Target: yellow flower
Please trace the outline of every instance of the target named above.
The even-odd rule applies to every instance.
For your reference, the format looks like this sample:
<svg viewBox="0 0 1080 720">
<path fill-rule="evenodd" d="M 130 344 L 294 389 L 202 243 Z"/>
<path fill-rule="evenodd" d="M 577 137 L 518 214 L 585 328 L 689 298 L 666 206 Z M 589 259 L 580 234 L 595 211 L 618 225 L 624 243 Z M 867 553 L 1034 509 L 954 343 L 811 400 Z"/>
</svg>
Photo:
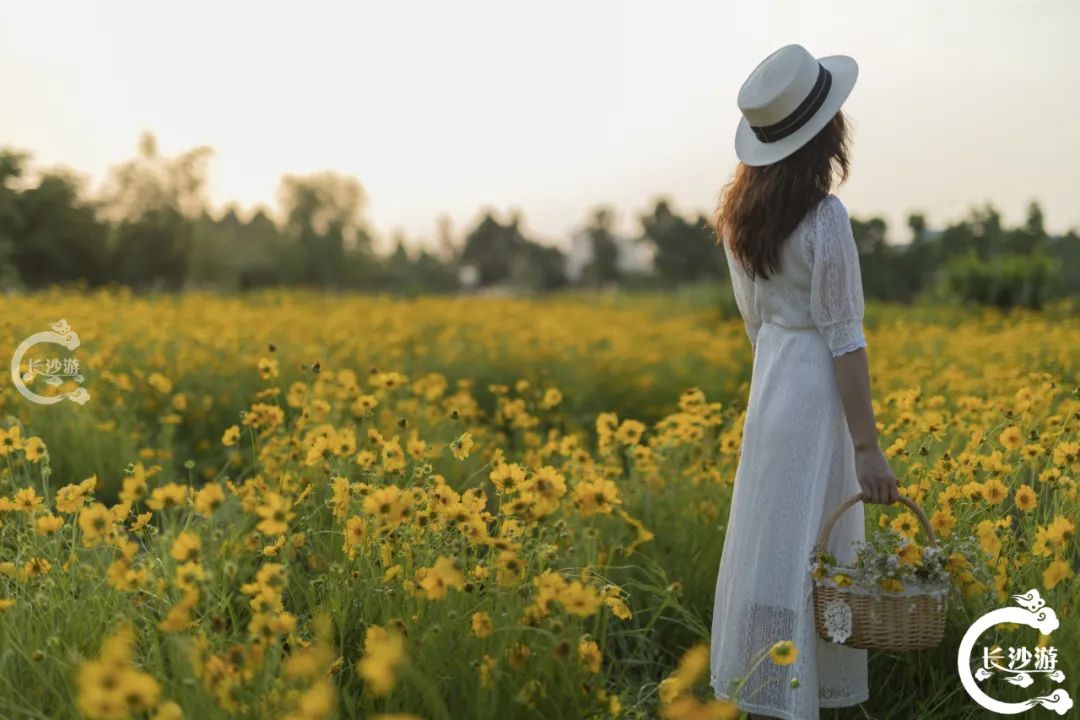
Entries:
<svg viewBox="0 0 1080 720">
<path fill-rule="evenodd" d="M 56 509 L 61 512 L 71 514 L 77 512 L 87 498 L 95 489 L 97 482 L 97 476 L 92 476 L 77 484 L 70 484 L 60 488 L 56 494 Z"/>
<path fill-rule="evenodd" d="M 773 644 L 769 650 L 768 654 L 773 663 L 777 665 L 789 665 L 794 662 L 798 654 L 798 650 L 794 643 L 789 640 L 781 640 Z"/>
<path fill-rule="evenodd" d="M 1052 456 L 1055 466 L 1062 469 L 1069 469 L 1072 465 L 1076 465 L 1080 460 L 1080 441 L 1074 441 L 1070 442 L 1064 442 L 1056 446 L 1053 451 Z"/>
<path fill-rule="evenodd" d="M 191 532 L 185 531 L 180 533 L 172 543 L 170 554 L 172 558 L 179 563 L 196 562 L 200 559 L 202 546 L 201 537 Z"/>
<path fill-rule="evenodd" d="M 83 536 L 83 542 L 86 547 L 93 547 L 111 534 L 114 526 L 112 513 L 102 503 L 96 503 L 79 511 L 78 524 Z"/>
<path fill-rule="evenodd" d="M 894 578 L 881 578 L 879 581 L 879 586 L 886 591 L 895 592 L 900 592 L 903 590 L 903 586 L 901 582 Z"/>
<path fill-rule="evenodd" d="M 578 650 L 579 661 L 590 673 L 594 674 L 600 671 L 602 664 L 602 654 L 597 643 L 592 640 L 582 638 L 579 643 Z"/>
<path fill-rule="evenodd" d="M 418 580 L 425 591 L 427 599 L 441 599 L 447 597 L 447 588 L 453 587 L 461 591 L 464 587 L 464 574 L 455 567 L 453 560 L 447 557 L 440 556 L 431 568 L 421 568 L 418 572 Z"/>
<path fill-rule="evenodd" d="M 46 447 L 43 441 L 40 437 L 32 437 L 26 440 L 23 448 L 26 459 L 31 462 L 36 462 L 42 458 L 46 452 Z"/>
<path fill-rule="evenodd" d="M 492 622 L 489 614 L 485 612 L 474 612 L 471 618 L 471 628 L 474 635 L 479 638 L 487 637 L 491 633 L 492 627 Z"/>
<path fill-rule="evenodd" d="M 64 525 L 64 520 L 60 517 L 47 514 L 38 518 L 36 522 L 35 533 L 38 535 L 48 535 L 59 531 Z"/>
<path fill-rule="evenodd" d="M 559 404 L 562 400 L 562 394 L 557 388 L 547 388 L 540 402 L 541 409 L 550 409 Z"/>
<path fill-rule="evenodd" d="M 362 504 L 365 512 L 377 516 L 385 525 L 394 526 L 402 523 L 411 511 L 411 494 L 407 491 L 402 491 L 398 485 L 387 485 L 376 490 L 365 497 Z"/>
<path fill-rule="evenodd" d="M 152 492 L 150 497 L 147 501 L 147 506 L 153 510 L 164 510 L 170 508 L 178 507 L 186 501 L 188 492 L 188 486 L 175 483 L 169 483 L 169 484 L 156 488 Z"/>
<path fill-rule="evenodd" d="M 1021 449 L 1020 455 L 1029 461 L 1033 461 L 1048 453 L 1039 443 L 1030 443 L 1024 445 Z"/>
<path fill-rule="evenodd" d="M 240 435 L 240 428 L 234 424 L 223 433 L 222 440 L 222 444 L 225 446 L 232 446 L 236 444 Z"/>
<path fill-rule="evenodd" d="M 1022 511 L 1027 512 L 1035 508 L 1037 504 L 1037 497 L 1033 489 L 1030 485 L 1022 484 L 1017 490 L 1014 496 L 1016 507 Z"/>
<path fill-rule="evenodd" d="M 403 471 L 405 467 L 405 459 L 404 452 L 396 437 L 384 444 L 382 450 L 383 470 L 388 473 L 395 473 Z"/>
<path fill-rule="evenodd" d="M 909 539 L 914 539 L 918 529 L 917 519 L 909 512 L 902 512 L 890 523 L 890 527 Z"/>
<path fill-rule="evenodd" d="M 626 420 L 620 426 L 615 434 L 615 439 L 627 445 L 634 445 L 639 442 L 645 430 L 645 425 L 639 421 L 633 420 Z"/>
<path fill-rule="evenodd" d="M 999 436 L 998 440 L 1006 449 L 1013 450 L 1019 449 L 1023 443 L 1023 439 L 1020 430 L 1017 426 L 1013 425 L 1006 428 Z"/>
<path fill-rule="evenodd" d="M 603 599 L 593 586 L 584 584 L 578 580 L 574 580 L 563 590 L 558 594 L 557 599 L 569 614 L 586 617 L 595 614 L 603 604 Z"/>
<path fill-rule="evenodd" d="M 48 574 L 52 567 L 51 563 L 46 558 L 35 557 L 27 561 L 23 568 L 23 571 L 27 577 L 36 577 Z"/>
<path fill-rule="evenodd" d="M 290 387 L 286 397 L 286 401 L 289 406 L 294 408 L 298 408 L 302 407 L 307 390 L 307 386 L 302 382 L 296 381 Z"/>
<path fill-rule="evenodd" d="M 135 532 L 139 531 L 147 525 L 152 516 L 152 512 L 148 511 L 137 515 L 135 520 L 130 526 L 130 531 Z"/>
<path fill-rule="evenodd" d="M 957 521 L 955 516 L 949 508 L 935 510 L 931 515 L 929 522 L 932 529 L 940 538 L 948 538 Z"/>
<path fill-rule="evenodd" d="M 348 478 L 341 476 L 333 476 L 330 481 L 333 492 L 332 507 L 332 511 L 334 516 L 339 518 L 344 517 L 348 514 L 350 506 L 350 495 L 351 487 Z"/>
<path fill-rule="evenodd" d="M 278 363 L 276 359 L 263 357 L 258 360 L 258 371 L 262 380 L 269 380 L 278 377 Z"/>
<path fill-rule="evenodd" d="M 345 526 L 345 550 L 352 557 L 356 546 L 363 542 L 365 536 L 366 528 L 363 518 L 354 516 L 347 519 Z"/>
<path fill-rule="evenodd" d="M 125 476 L 120 494 L 120 499 L 128 503 L 133 504 L 143 498 L 147 490 L 146 473 L 141 463 L 138 463 L 130 475 Z"/>
<path fill-rule="evenodd" d="M 489 473 L 489 478 L 495 487 L 497 493 L 511 493 L 516 491 L 525 481 L 526 474 L 524 468 L 517 464 L 501 462 Z"/>
<path fill-rule="evenodd" d="M 1008 494 L 1007 488 L 999 478 L 995 477 L 988 480 L 982 484 L 981 491 L 982 496 L 989 502 L 993 504 L 1000 504 Z"/>
<path fill-rule="evenodd" d="M 909 543 L 896 553 L 901 565 L 913 565 L 919 563 L 922 557 L 922 552 L 918 545 L 914 543 Z"/>
<path fill-rule="evenodd" d="M 99 659 L 84 660 L 77 668 L 76 681 L 78 688 L 77 702 L 82 713 L 89 719 L 124 718 L 149 711 L 158 704 L 160 688 L 154 677 L 132 666 L 134 636 L 129 625 L 122 623 L 103 642 Z"/>
<path fill-rule="evenodd" d="M 209 516 L 224 503 L 225 497 L 224 491 L 220 484 L 212 483 L 205 486 L 195 493 L 194 505 L 197 512 L 205 516 Z"/>
<path fill-rule="evenodd" d="M 465 432 L 455 440 L 450 443 L 451 451 L 454 457 L 458 460 L 463 460 L 468 457 L 474 445 L 473 438 L 469 432 Z"/>
<path fill-rule="evenodd" d="M 956 551 L 951 554 L 946 560 L 945 565 L 946 569 L 954 574 L 958 573 L 969 566 L 967 558 L 963 553 Z"/>
<path fill-rule="evenodd" d="M 618 489 L 614 482 L 605 478 L 597 478 L 590 481 L 584 481 L 574 487 L 573 496 L 575 505 L 584 517 L 588 517 L 598 514 L 611 514 L 613 506 L 622 502 L 619 496 Z"/>
<path fill-rule="evenodd" d="M 266 495 L 263 504 L 256 508 L 256 514 L 261 517 L 262 521 L 258 523 L 257 528 L 261 533 L 268 535 L 274 535 L 286 532 L 288 528 L 288 523 L 296 515 L 290 510 L 292 502 L 275 492 L 271 492 Z"/>
<path fill-rule="evenodd" d="M 21 430 L 20 426 L 15 425 L 6 431 L 0 428 L 0 457 L 8 455 L 14 451 L 22 449 Z"/>
<path fill-rule="evenodd" d="M 157 711 L 151 720 L 182 720 L 183 716 L 183 710 L 178 704 L 172 701 L 167 701 L 158 706 Z"/>
<path fill-rule="evenodd" d="M 1072 577 L 1074 573 L 1068 561 L 1059 558 L 1052 561 L 1043 573 L 1043 582 L 1045 590 L 1051 590 L 1060 582 Z"/>
<path fill-rule="evenodd" d="M 389 630 L 377 625 L 372 625 L 366 630 L 363 656 L 357 664 L 357 673 L 365 681 L 366 687 L 375 696 L 384 695 L 390 691 L 396 682 L 398 668 L 405 660 L 404 638 L 393 626 Z"/>
<path fill-rule="evenodd" d="M 353 414 L 357 416 L 362 416 L 366 415 L 378 405 L 378 399 L 374 396 L 369 394 L 365 394 L 359 396 L 354 400 L 350 409 Z"/>
<path fill-rule="evenodd" d="M 700 676 L 707 670 L 709 661 L 709 650 L 707 646 L 699 643 L 686 650 L 681 657 L 678 666 L 661 684 L 660 691 L 660 699 L 662 703 L 668 703 L 682 695 L 684 691 L 690 689 Z"/>
<path fill-rule="evenodd" d="M 13 501 L 13 509 L 30 514 L 31 514 L 42 508 L 44 500 L 42 497 L 37 495 L 34 487 L 28 487 L 20 490 L 15 494 Z"/>
<path fill-rule="evenodd" d="M 179 587 L 190 590 L 197 588 L 198 584 L 205 579 L 205 571 L 197 562 L 191 561 L 179 565 L 176 570 L 176 580 Z"/>
<path fill-rule="evenodd" d="M 356 464 L 366 470 L 370 470 L 377 459 L 377 455 L 372 450 L 366 449 L 361 451 L 356 455 L 355 460 Z"/>
<path fill-rule="evenodd" d="M 150 375 L 147 381 L 150 385 L 163 394 L 170 394 L 173 386 L 171 381 L 162 374 L 155 372 Z"/>
</svg>

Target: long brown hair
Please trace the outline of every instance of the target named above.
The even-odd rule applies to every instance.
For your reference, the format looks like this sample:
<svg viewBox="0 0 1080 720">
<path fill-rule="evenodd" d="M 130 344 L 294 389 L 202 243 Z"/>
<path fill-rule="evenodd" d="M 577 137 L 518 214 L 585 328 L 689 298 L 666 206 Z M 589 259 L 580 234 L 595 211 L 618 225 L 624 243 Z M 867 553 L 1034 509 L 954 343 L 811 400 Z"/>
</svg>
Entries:
<svg viewBox="0 0 1080 720">
<path fill-rule="evenodd" d="M 848 123 L 842 111 L 838 111 L 826 126 L 801 148 L 783 160 L 764 166 L 750 166 L 740 161 L 732 179 L 722 189 L 715 218 L 717 241 L 722 243 L 726 236 L 733 255 L 741 262 L 751 277 L 761 276 L 767 279 L 779 266 L 779 252 L 781 244 L 795 229 L 806 213 L 831 192 L 834 170 L 839 173 L 840 184 L 847 180 L 849 167 L 848 149 L 850 138 Z"/>
</svg>

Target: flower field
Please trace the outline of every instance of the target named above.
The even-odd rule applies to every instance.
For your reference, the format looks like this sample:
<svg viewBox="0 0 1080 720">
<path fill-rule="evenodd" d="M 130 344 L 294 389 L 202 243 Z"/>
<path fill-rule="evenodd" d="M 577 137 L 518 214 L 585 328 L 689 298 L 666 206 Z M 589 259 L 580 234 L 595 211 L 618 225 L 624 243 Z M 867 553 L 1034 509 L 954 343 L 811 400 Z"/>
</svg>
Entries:
<svg viewBox="0 0 1080 720">
<path fill-rule="evenodd" d="M 157 297 L 58 291 L 0 299 L 5 365 L 22 340 L 63 318 L 80 337 L 77 349 L 38 345 L 36 360 L 76 359 L 90 401 L 40 405 L 25 399 L 8 377 L 0 391 L 0 718 L 614 718 L 736 718 L 736 709 L 712 698 L 707 685 L 708 625 L 752 359 L 742 322 L 712 305 L 668 296 L 563 296 L 551 299 L 439 298 L 402 299 L 276 292 L 241 297 L 194 294 Z M 1055 646 L 1069 693 L 1080 696 L 1080 622 L 1076 616 L 1080 454 L 1080 318 L 1063 308 L 1042 314 L 870 306 L 865 322 L 880 436 L 903 492 L 921 505 L 939 537 L 971 532 L 990 559 L 993 581 L 983 584 L 960 559 L 947 565 L 956 585 L 943 644 L 920 654 L 871 653 L 870 714 L 880 718 L 964 717 L 976 709 L 956 678 L 956 646 L 974 618 L 1034 586 L 1062 621 L 1053 635 L 1025 637 L 1027 645 Z M 866 507 L 868 521 L 923 541 L 913 514 L 900 505 Z M 42 396 L 71 390 L 74 380 L 51 385 L 28 382 Z M 765 662 L 788 662 L 799 647 L 774 647 Z"/>
</svg>

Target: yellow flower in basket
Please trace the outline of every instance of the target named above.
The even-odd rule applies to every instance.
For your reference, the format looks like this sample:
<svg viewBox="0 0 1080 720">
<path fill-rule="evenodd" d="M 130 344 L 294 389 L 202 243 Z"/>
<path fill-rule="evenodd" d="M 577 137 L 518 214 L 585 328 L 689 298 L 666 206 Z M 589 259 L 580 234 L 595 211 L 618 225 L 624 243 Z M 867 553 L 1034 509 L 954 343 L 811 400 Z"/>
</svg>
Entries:
<svg viewBox="0 0 1080 720">
<path fill-rule="evenodd" d="M 879 582 L 879 586 L 886 591 L 895 592 L 900 592 L 903 590 L 903 586 L 901 582 L 894 578 L 882 578 Z"/>
<path fill-rule="evenodd" d="M 901 565 L 911 565 L 918 564 L 922 557 L 922 551 L 920 547 L 912 542 L 897 551 L 897 555 Z"/>
<path fill-rule="evenodd" d="M 842 573 L 837 573 L 832 576 L 832 579 L 837 585 L 842 587 L 851 585 L 853 583 L 852 579 L 848 576 Z"/>
</svg>

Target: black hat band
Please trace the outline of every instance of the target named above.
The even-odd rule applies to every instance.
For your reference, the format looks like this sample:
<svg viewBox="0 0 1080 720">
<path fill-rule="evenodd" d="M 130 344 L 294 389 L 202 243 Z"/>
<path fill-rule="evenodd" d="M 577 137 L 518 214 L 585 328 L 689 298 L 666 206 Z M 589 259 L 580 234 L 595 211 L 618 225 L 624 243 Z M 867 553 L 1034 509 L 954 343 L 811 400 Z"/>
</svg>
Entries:
<svg viewBox="0 0 1080 720">
<path fill-rule="evenodd" d="M 795 132 L 803 126 L 823 104 L 831 86 L 831 73 L 819 62 L 819 73 L 814 85 L 804 100 L 788 116 L 777 122 L 767 126 L 750 126 L 758 140 L 765 143 L 770 143 L 781 139 Z"/>
</svg>

